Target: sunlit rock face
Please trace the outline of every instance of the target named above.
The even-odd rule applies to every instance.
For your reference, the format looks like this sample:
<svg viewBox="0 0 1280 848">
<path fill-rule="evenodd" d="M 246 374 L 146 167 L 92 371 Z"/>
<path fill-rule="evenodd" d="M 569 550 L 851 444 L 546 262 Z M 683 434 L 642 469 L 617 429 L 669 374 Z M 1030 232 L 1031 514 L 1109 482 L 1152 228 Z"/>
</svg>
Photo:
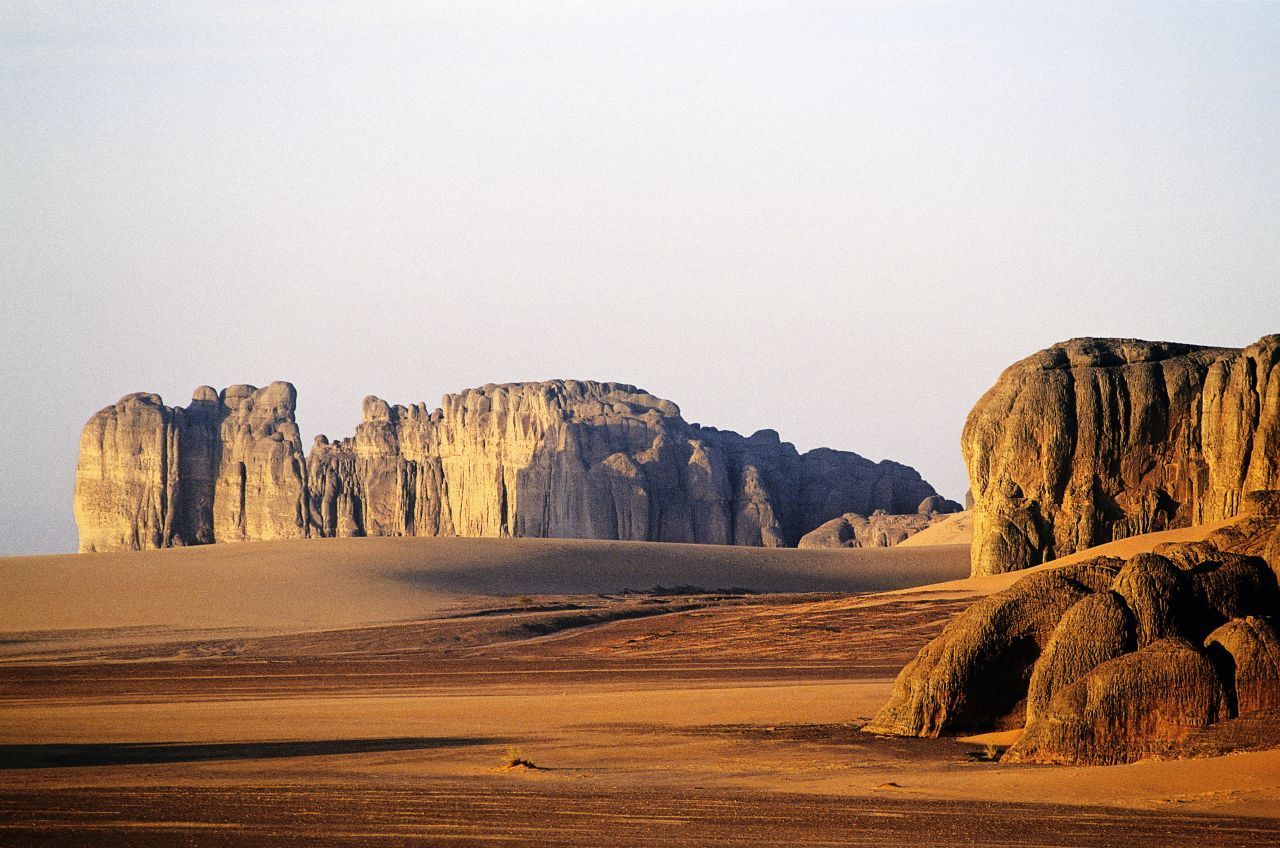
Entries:
<svg viewBox="0 0 1280 848">
<path fill-rule="evenodd" d="M 305 534 L 305 463 L 294 418 L 296 394 L 290 384 L 278 382 L 261 389 L 235 385 L 219 393 L 208 387 L 199 388 L 188 408 L 167 408 L 156 394 L 131 394 L 94 415 L 82 431 L 74 504 L 82 552 L 155 548 L 220 541 L 302 538 Z"/>
<path fill-rule="evenodd" d="M 1280 487 L 1280 335 L 1274 334 L 1243 350 L 1121 339 L 1076 339 L 1053 346 L 1009 367 L 971 411 L 963 431 L 962 449 L 969 472 L 975 511 L 973 559 L 975 574 L 998 573 L 1027 567 L 1106 542 L 1138 534 L 1215 521 L 1237 515 L 1244 493 Z"/>
<path fill-rule="evenodd" d="M 566 537 L 791 547 L 808 531 L 842 513 L 912 512 L 937 493 L 914 470 L 894 462 L 873 462 L 852 453 L 820 448 L 802 455 L 771 430 L 747 436 L 686 423 L 675 404 L 628 385 L 582 381 L 487 385 L 445 397 L 440 408 L 393 406 L 375 397 L 366 398 L 356 435 L 336 441 L 320 435 L 304 460 L 294 419 L 295 391 L 284 382 L 259 390 L 240 385 L 218 393 L 202 388 L 187 409 L 165 407 L 156 395 L 132 395 L 92 417 L 83 435 L 75 501 L 82 550 L 140 549 L 207 542 L 316 536 L 408 535 Z"/>
</svg>

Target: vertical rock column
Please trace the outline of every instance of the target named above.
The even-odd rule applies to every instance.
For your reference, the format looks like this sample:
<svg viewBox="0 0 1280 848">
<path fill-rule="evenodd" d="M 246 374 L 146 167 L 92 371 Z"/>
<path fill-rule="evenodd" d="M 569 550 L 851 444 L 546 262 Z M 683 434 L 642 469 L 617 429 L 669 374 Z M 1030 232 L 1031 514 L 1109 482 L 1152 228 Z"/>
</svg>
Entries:
<svg viewBox="0 0 1280 848">
<path fill-rule="evenodd" d="M 227 411 L 220 428 L 221 454 L 215 483 L 213 513 L 213 531 L 217 542 L 303 538 L 307 534 L 306 487 L 306 465 L 295 420 L 296 392 L 290 383 L 275 382 L 261 389 L 245 385 L 231 386 L 222 393 L 222 402 Z"/>
<path fill-rule="evenodd" d="M 135 392 L 95 414 L 82 429 L 73 508 L 80 531 L 80 552 L 89 552 L 128 549 L 140 550 L 164 547 L 171 543 L 170 506 L 174 499 L 177 474 L 172 450 L 175 442 L 174 411 L 163 404 L 159 395 Z"/>
<path fill-rule="evenodd" d="M 1243 497 L 1247 492 L 1280 489 L 1280 335 L 1269 335 L 1237 354 L 1221 357 L 1210 369 L 1205 381 L 1201 406 L 1203 454 L 1208 466 L 1208 489 L 1203 500 L 1199 522 L 1210 523 L 1239 513 Z"/>
</svg>

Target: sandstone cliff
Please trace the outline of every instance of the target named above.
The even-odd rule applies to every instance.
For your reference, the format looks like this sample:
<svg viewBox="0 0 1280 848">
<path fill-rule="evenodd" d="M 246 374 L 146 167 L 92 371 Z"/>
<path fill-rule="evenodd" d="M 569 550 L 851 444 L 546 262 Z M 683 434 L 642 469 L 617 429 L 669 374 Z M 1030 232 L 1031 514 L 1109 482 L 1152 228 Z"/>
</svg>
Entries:
<svg viewBox="0 0 1280 848">
<path fill-rule="evenodd" d="M 81 435 L 74 504 L 82 552 L 154 548 L 219 541 L 298 538 L 305 535 L 304 491 L 305 466 L 294 416 L 295 394 L 292 385 L 276 382 L 262 389 L 239 385 L 218 393 L 206 386 L 197 390 L 188 408 L 169 408 L 153 393 L 132 394 L 93 415 Z"/>
<path fill-rule="evenodd" d="M 260 390 L 238 385 L 218 394 L 201 388 L 189 408 L 166 408 L 156 395 L 131 395 L 95 415 L 84 428 L 77 476 L 76 511 L 82 550 L 136 549 L 222 541 L 319 536 L 405 535 L 569 537 L 776 546 L 795 545 L 805 533 L 841 513 L 909 512 L 937 494 L 914 470 L 894 462 L 872 462 L 852 453 L 820 448 L 802 455 L 771 430 L 745 436 L 686 423 L 675 405 L 629 385 L 583 381 L 490 385 L 445 397 L 440 408 L 393 406 L 375 397 L 366 398 L 355 436 L 334 441 L 320 435 L 304 460 L 294 417 L 295 390 L 283 382 Z"/>
<path fill-rule="evenodd" d="M 1077 339 L 1056 345 L 1009 367 L 969 414 L 961 442 L 974 497 L 974 574 L 988 574 L 1020 569 L 1122 537 L 1234 517 L 1246 492 L 1280 486 L 1280 335 L 1272 335 L 1243 350 L 1116 339 Z"/>
</svg>

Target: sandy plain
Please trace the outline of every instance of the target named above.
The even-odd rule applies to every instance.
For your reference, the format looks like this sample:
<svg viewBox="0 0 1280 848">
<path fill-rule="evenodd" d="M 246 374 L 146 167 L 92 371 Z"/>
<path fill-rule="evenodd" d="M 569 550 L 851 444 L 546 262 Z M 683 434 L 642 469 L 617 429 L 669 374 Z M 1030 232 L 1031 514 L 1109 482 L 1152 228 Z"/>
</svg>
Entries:
<svg viewBox="0 0 1280 848">
<path fill-rule="evenodd" d="M 985 740 L 878 739 L 856 729 L 883 701 L 898 670 L 952 615 L 1005 579 L 964 580 L 969 556 L 965 544 L 871 551 L 789 551 L 544 540 L 356 539 L 237 545 L 149 553 L 0 559 L 0 844 L 13 845 L 1162 845 L 1194 838 L 1207 845 L 1280 844 L 1280 758 L 1275 751 L 1107 768 L 1015 766 L 985 761 Z M 1139 549 L 1170 537 L 1160 534 L 1125 543 Z"/>
</svg>

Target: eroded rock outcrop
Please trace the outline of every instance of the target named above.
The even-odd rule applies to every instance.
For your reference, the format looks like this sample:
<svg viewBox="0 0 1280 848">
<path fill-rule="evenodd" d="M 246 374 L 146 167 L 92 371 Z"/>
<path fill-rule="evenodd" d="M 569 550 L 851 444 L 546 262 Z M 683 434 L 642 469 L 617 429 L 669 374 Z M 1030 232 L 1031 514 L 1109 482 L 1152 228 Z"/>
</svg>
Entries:
<svg viewBox="0 0 1280 848">
<path fill-rule="evenodd" d="M 1027 723 L 1033 723 L 1044 716 L 1055 694 L 1074 683 L 1099 665 L 1135 649 L 1134 617 L 1120 594 L 1107 590 L 1085 597 L 1070 607 L 1059 621 L 1032 669 L 1028 686 L 1026 717 Z"/>
<path fill-rule="evenodd" d="M 1057 344 L 1008 368 L 968 415 L 961 445 L 969 471 L 975 510 L 974 569 L 977 574 L 1017 570 L 1119 538 L 1165 529 L 1211 522 L 1238 514 L 1244 494 L 1280 485 L 1280 337 L 1273 334 L 1242 350 L 1120 339 L 1077 339 Z"/>
<path fill-rule="evenodd" d="M 1275 516 L 1256 516 L 1197 543 L 1162 545 L 1159 553 L 1140 554 L 1123 563 L 1108 557 L 1035 572 L 962 612 L 902 670 L 889 701 L 865 729 L 872 732 L 924 736 L 1026 727 L 1020 739 L 1005 755 L 1011 760 L 1057 763 L 1123 763 L 1149 756 L 1181 756 L 1189 738 L 1221 720 L 1280 708 L 1280 650 L 1274 625 L 1280 614 L 1280 589 L 1275 572 L 1262 558 L 1242 553 L 1277 532 Z"/>
<path fill-rule="evenodd" d="M 827 521 L 805 534 L 799 541 L 798 548 L 846 548 L 891 547 L 944 520 L 960 510 L 960 505 L 939 496 L 932 496 L 921 503 L 916 513 L 897 515 L 878 510 L 869 515 L 847 513 Z"/>
<path fill-rule="evenodd" d="M 1212 547 L 1260 557 L 1269 563 L 1273 571 L 1280 575 L 1280 491 L 1267 490 L 1246 493 L 1243 500 L 1239 519 L 1212 532 L 1205 543 Z"/>
<path fill-rule="evenodd" d="M 1035 662 L 1049 642 L 1063 615 L 1081 600 L 1111 583 L 1120 565 L 1114 560 L 1099 559 L 1085 566 L 1063 568 L 1026 577 L 1009 590 L 988 596 L 960 614 L 904 668 L 896 680 L 890 700 L 864 729 L 876 733 L 915 736 L 927 736 L 1021 726 L 1029 682 Z"/>
<path fill-rule="evenodd" d="M 582 381 L 554 382 L 492 385 L 446 396 L 440 408 L 394 406 L 376 397 L 366 398 L 355 436 L 338 440 L 318 437 L 304 460 L 294 417 L 294 387 L 280 382 L 261 390 L 239 385 L 218 393 L 202 388 L 188 408 L 166 408 L 156 395 L 132 395 L 92 417 L 82 437 L 76 504 L 83 550 L 137 549 L 219 541 L 326 536 L 408 535 L 561 537 L 789 546 L 820 524 L 843 513 L 913 512 L 937 494 L 913 469 L 889 461 L 875 463 L 852 453 L 821 448 L 802 455 L 771 430 L 746 436 L 687 423 L 676 405 L 628 385 Z"/>
<path fill-rule="evenodd" d="M 1190 589 L 1188 576 L 1167 558 L 1153 553 L 1142 553 L 1125 562 L 1110 589 L 1121 601 L 1133 621 L 1134 637 L 1139 648 L 1175 635 L 1185 626 L 1189 610 L 1188 596 Z"/>
<path fill-rule="evenodd" d="M 1230 716 L 1226 691 L 1208 657 L 1183 638 L 1170 637 L 1098 665 L 1075 682 L 1056 693 L 1045 712 L 1029 723 L 1023 736 L 1004 756 L 1012 762 L 1116 764 L 1153 756 L 1177 756 L 1179 745 L 1198 730 Z"/>
<path fill-rule="evenodd" d="M 188 408 L 168 408 L 155 393 L 132 394 L 93 415 L 82 431 L 74 505 L 82 552 L 155 548 L 220 541 L 299 538 L 306 535 L 305 502 L 305 465 L 294 417 L 296 394 L 288 383 L 274 383 L 264 388 L 233 386 L 219 393 L 208 387 L 197 389 Z"/>
<path fill-rule="evenodd" d="M 1233 619 L 1214 630 L 1205 641 L 1205 646 L 1216 663 L 1222 675 L 1227 678 L 1232 695 L 1232 709 L 1242 716 L 1269 709 L 1280 709 L 1280 644 L 1274 624 L 1269 620 L 1250 616 Z"/>
</svg>

